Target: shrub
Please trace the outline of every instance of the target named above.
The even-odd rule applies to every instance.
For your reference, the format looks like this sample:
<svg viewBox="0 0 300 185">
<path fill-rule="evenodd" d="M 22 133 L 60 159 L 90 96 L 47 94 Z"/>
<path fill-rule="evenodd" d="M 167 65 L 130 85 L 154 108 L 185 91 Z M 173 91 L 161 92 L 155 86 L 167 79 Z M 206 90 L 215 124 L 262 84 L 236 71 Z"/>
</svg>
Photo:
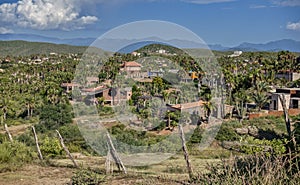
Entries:
<svg viewBox="0 0 300 185">
<path fill-rule="evenodd" d="M 297 142 L 298 146 L 300 146 L 300 123 L 296 123 L 298 124 L 295 124 L 294 134 Z"/>
<path fill-rule="evenodd" d="M 61 156 L 63 153 L 63 149 L 60 144 L 59 140 L 55 138 L 51 138 L 47 137 L 43 140 L 41 147 L 40 145 L 40 149 L 44 156 L 51 158 L 54 157 Z"/>
<path fill-rule="evenodd" d="M 2 143 L 6 141 L 7 139 L 5 135 L 6 134 L 1 134 L 0 132 L 0 143 Z"/>
<path fill-rule="evenodd" d="M 32 151 L 30 147 L 28 147 L 24 144 L 16 141 L 12 142 L 4 142 L 1 144 L 0 145 L 0 171 L 7 171 L 15 170 L 23 165 L 32 161 L 36 156 L 36 154 Z"/>
<path fill-rule="evenodd" d="M 191 135 L 190 142 L 193 143 L 200 143 L 202 138 L 202 135 L 204 131 L 201 127 L 197 126 L 197 127 L 194 131 L 192 137 Z"/>
<path fill-rule="evenodd" d="M 39 131 L 44 132 L 48 130 L 54 130 L 60 127 L 61 126 L 68 124 L 72 122 L 73 115 L 72 112 L 72 108 L 70 105 L 66 104 L 60 104 L 56 105 L 46 105 L 41 109 L 40 116 L 40 123 L 36 126 L 36 130 Z"/>
<path fill-rule="evenodd" d="M 285 153 L 286 151 L 286 147 L 287 141 L 278 139 L 268 140 L 262 139 L 264 140 L 255 139 L 252 137 L 247 137 L 245 141 L 246 143 L 246 144 L 241 146 L 240 148 L 241 152 L 243 152 L 247 154 L 253 154 L 261 152 L 265 152 L 267 154 L 265 155 L 270 155 L 271 153 L 277 155 L 281 155 Z"/>
<path fill-rule="evenodd" d="M 23 143 L 27 145 L 28 146 L 35 146 L 35 143 L 33 133 L 31 136 L 30 133 L 26 132 L 28 133 L 24 133 L 18 136 L 17 139 L 18 141 Z"/>
<path fill-rule="evenodd" d="M 74 175 L 72 177 L 72 184 L 75 185 L 97 185 L 102 183 L 105 182 L 105 175 L 99 174 L 95 172 L 89 170 L 83 169 L 76 171 Z"/>
<path fill-rule="evenodd" d="M 239 126 L 233 123 L 229 122 L 224 122 L 226 123 L 223 123 L 217 135 L 216 134 L 216 139 L 219 141 L 235 141 L 239 139 L 241 137 L 235 132 L 235 128 L 239 128 L 236 126 Z"/>
</svg>

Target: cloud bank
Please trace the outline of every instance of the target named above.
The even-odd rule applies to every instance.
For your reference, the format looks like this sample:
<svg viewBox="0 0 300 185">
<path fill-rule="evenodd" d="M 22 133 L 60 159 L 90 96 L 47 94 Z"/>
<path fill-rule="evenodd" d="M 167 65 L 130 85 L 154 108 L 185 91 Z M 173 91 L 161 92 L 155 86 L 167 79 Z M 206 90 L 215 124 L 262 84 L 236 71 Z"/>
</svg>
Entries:
<svg viewBox="0 0 300 185">
<path fill-rule="evenodd" d="M 55 29 L 69 30 L 78 29 L 83 29 L 86 25 L 95 23 L 99 19 L 94 16 L 80 16 L 80 2 L 84 2 L 77 0 L 20 0 L 15 3 L 5 3 L 0 5 L 0 23 L 3 25 L 17 26 L 27 28 L 31 28 L 40 30 Z"/>
<path fill-rule="evenodd" d="M 286 27 L 287 29 L 296 31 L 300 31 L 300 21 L 298 22 L 294 22 L 296 23 L 289 22 Z"/>
<path fill-rule="evenodd" d="M 273 2 L 275 5 L 282 6 L 288 6 L 292 7 L 296 6 L 300 6 L 300 0 L 273 0 Z"/>
<path fill-rule="evenodd" d="M 3 27 L 0 27 L 0 34 L 14 33 L 13 32 L 13 30 Z"/>
</svg>

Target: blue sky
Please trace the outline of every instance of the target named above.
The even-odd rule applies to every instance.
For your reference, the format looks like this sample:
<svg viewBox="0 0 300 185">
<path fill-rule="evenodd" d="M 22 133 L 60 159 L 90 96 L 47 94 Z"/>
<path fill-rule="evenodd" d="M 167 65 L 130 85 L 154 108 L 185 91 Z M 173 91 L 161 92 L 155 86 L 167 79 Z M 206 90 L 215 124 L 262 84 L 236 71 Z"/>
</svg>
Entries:
<svg viewBox="0 0 300 185">
<path fill-rule="evenodd" d="M 300 0 L 18 0 L 12 1 L 0 0 L 0 33 L 26 33 L 63 38 L 88 37 L 97 37 L 109 30 L 117 26 L 134 21 L 149 20 L 156 20 L 169 21 L 185 27 L 189 29 L 198 35 L 205 41 L 210 44 L 221 44 L 227 46 L 233 46 L 243 42 L 262 43 L 274 40 L 285 39 L 289 39 L 300 40 Z"/>
</svg>

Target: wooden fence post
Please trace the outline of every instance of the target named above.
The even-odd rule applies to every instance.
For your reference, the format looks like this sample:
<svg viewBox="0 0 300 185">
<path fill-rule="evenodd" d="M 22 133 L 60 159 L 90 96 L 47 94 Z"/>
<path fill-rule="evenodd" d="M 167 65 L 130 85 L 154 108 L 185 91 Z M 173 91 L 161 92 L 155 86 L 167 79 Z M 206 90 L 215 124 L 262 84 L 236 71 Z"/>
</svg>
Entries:
<svg viewBox="0 0 300 185">
<path fill-rule="evenodd" d="M 187 148 L 185 142 L 186 144 L 185 137 L 182 126 L 183 125 L 179 124 L 179 133 L 181 138 L 182 144 L 182 149 L 184 153 L 184 157 L 186 162 L 187 168 L 189 175 L 190 179 L 194 178 L 193 177 L 193 172 L 191 164 L 189 160 L 189 156 Z"/>
<path fill-rule="evenodd" d="M 36 127 L 32 126 L 32 130 L 33 132 L 36 145 L 37 150 L 39 155 L 40 160 L 43 161 L 43 157 L 41 152 L 40 149 L 38 142 L 38 139 L 36 133 L 35 128 Z"/>
<path fill-rule="evenodd" d="M 280 94 L 279 97 L 280 100 L 283 108 L 285 120 L 287 132 L 290 140 L 292 141 L 294 149 L 296 150 L 297 148 L 296 140 L 294 134 L 291 129 L 291 125 L 289 116 L 288 112 L 288 108 L 287 108 L 285 96 L 284 94 Z"/>
<path fill-rule="evenodd" d="M 126 175 L 127 173 L 127 171 L 116 151 L 110 136 L 108 132 L 107 131 L 108 149 L 112 157 L 117 165 L 119 169 L 120 170 L 122 170 Z"/>
<path fill-rule="evenodd" d="M 4 127 L 7 134 L 9 138 L 10 142 L 13 142 L 13 139 L 11 134 L 7 126 L 7 124 L 4 124 Z"/>
<path fill-rule="evenodd" d="M 78 168 L 78 165 L 71 154 L 68 149 L 65 145 L 63 139 L 58 130 L 56 130 L 57 133 L 59 137 L 61 145 L 71 160 L 76 168 Z"/>
</svg>

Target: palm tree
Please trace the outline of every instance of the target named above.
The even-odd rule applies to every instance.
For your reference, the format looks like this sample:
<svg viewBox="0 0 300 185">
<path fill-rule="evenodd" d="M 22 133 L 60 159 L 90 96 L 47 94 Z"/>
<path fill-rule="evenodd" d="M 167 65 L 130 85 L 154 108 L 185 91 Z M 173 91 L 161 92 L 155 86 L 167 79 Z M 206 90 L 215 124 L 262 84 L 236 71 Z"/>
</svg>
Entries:
<svg viewBox="0 0 300 185">
<path fill-rule="evenodd" d="M 2 97 L 0 101 L 1 102 L 0 105 L 1 111 L 3 115 L 3 120 L 4 122 L 7 118 L 7 115 L 9 111 L 13 109 L 12 105 L 13 107 L 13 105 L 11 100 L 7 97 Z"/>
<path fill-rule="evenodd" d="M 240 90 L 236 93 L 235 94 L 234 96 L 235 108 L 237 112 L 239 121 L 241 122 L 244 118 L 246 114 L 247 110 L 247 104 L 249 101 L 250 100 L 249 93 L 247 90 L 242 89 Z"/>
<path fill-rule="evenodd" d="M 261 81 L 256 84 L 252 90 L 253 91 L 252 98 L 256 104 L 258 108 L 259 113 L 260 112 L 264 105 L 265 106 L 268 102 L 269 101 L 267 93 L 270 89 L 266 82 Z"/>
<path fill-rule="evenodd" d="M 173 123 L 178 121 L 178 113 L 170 111 L 168 111 L 167 110 L 166 115 L 168 119 L 167 124 L 168 122 L 168 126 L 167 126 L 170 130 L 172 125 L 173 129 L 176 125 L 177 124 Z"/>
</svg>

